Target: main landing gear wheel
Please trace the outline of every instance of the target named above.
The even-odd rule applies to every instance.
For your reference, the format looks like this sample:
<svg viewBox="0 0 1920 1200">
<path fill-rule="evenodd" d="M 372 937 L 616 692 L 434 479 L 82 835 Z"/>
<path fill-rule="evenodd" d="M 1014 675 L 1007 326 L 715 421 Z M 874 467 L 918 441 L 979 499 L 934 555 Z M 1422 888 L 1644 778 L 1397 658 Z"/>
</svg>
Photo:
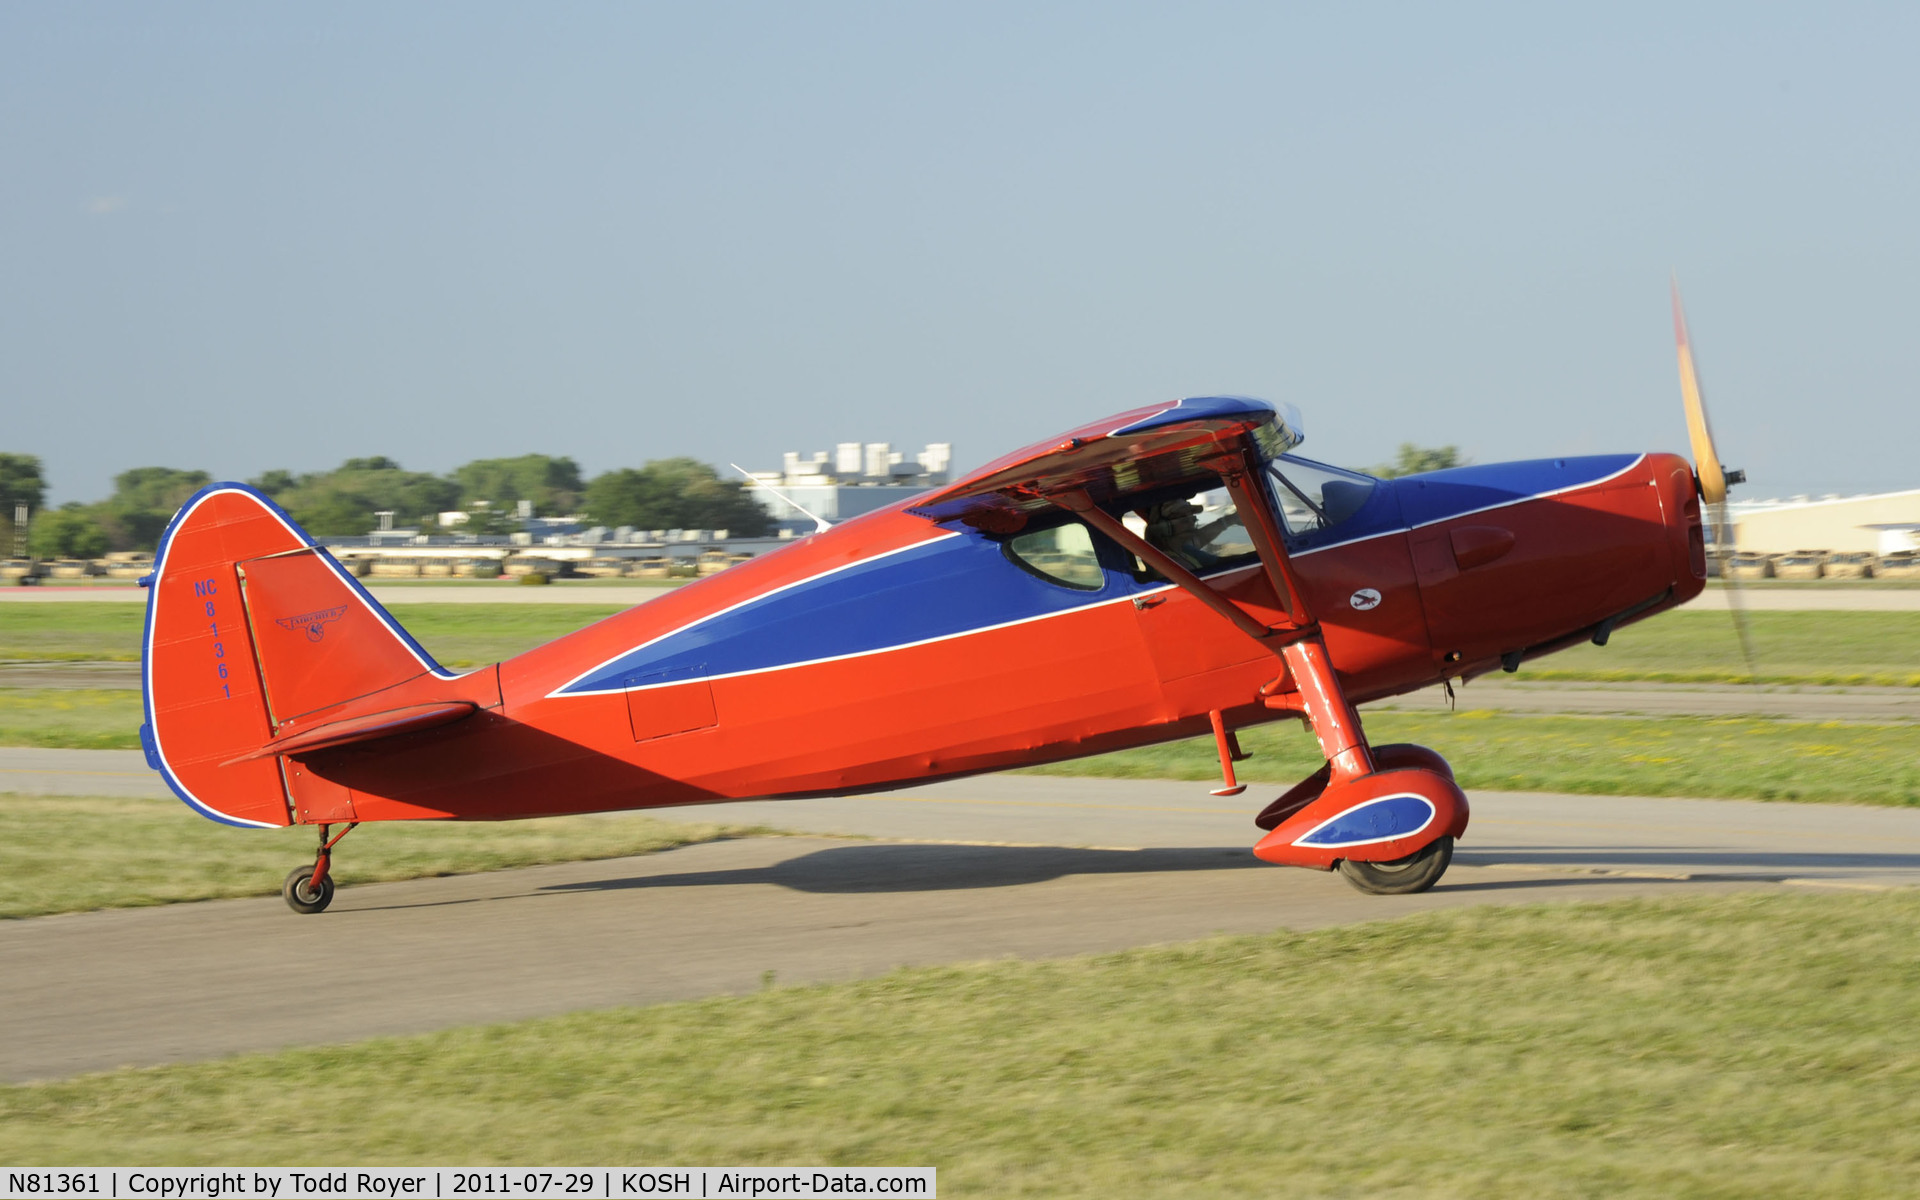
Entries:
<svg viewBox="0 0 1920 1200">
<path fill-rule="evenodd" d="M 1429 889 L 1440 879 L 1450 864 L 1455 839 L 1444 835 L 1413 854 L 1400 859 L 1384 862 L 1360 862 L 1342 859 L 1337 868 L 1354 887 L 1365 893 L 1383 895 L 1419 893 Z"/>
<path fill-rule="evenodd" d="M 312 886 L 313 866 L 296 867 L 286 878 L 283 884 L 283 897 L 291 909 L 300 914 L 316 914 L 327 908 L 335 894 L 335 885 L 330 874 L 323 874 L 318 890 Z"/>
</svg>

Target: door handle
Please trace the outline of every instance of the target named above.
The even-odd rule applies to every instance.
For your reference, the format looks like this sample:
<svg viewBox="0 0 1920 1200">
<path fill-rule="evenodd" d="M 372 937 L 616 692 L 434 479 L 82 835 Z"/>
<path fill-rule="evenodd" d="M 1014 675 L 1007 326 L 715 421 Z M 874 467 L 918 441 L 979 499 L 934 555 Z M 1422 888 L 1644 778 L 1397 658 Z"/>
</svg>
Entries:
<svg viewBox="0 0 1920 1200">
<path fill-rule="evenodd" d="M 1136 610 L 1144 610 L 1164 603 L 1167 598 L 1164 593 L 1155 594 L 1135 597 L 1132 602 Z"/>
</svg>

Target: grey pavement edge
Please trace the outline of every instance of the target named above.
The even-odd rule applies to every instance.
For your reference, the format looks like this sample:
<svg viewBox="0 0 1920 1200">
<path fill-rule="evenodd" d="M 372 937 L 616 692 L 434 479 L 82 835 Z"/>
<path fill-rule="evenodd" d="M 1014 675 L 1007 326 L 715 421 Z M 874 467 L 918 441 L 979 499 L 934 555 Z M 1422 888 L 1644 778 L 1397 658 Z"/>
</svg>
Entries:
<svg viewBox="0 0 1920 1200">
<path fill-rule="evenodd" d="M 24 1080 L 624 1004 L 643 1004 L 752 990 L 767 971 L 787 983 L 856 979 L 904 965 L 1097 952 L 1227 933 L 1306 929 L 1468 904 L 1531 902 L 1801 885 L 1841 889 L 1920 885 L 1920 812 L 1866 807 L 1476 792 L 1473 825 L 1442 885 L 1421 897 L 1363 897 L 1334 875 L 1266 866 L 1249 854 L 1259 793 L 1223 801 L 1193 783 L 987 776 L 868 797 L 750 803 L 657 812 L 664 819 L 760 821 L 807 835 L 699 845 L 650 856 L 346 888 L 325 915 L 296 917 L 275 897 L 0 921 L 0 1079 Z"/>
</svg>

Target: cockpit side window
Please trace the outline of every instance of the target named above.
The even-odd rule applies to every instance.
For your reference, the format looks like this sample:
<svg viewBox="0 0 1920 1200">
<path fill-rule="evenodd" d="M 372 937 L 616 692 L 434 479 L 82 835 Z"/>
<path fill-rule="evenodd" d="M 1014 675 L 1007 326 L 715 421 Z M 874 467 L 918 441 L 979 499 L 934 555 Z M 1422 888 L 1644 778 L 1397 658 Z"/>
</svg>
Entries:
<svg viewBox="0 0 1920 1200">
<path fill-rule="evenodd" d="M 1051 583 L 1078 590 L 1099 591 L 1107 584 L 1090 530 L 1078 521 L 1071 521 L 1048 528 L 1026 532 L 1005 540 L 1003 545 L 1006 556 L 1023 569 Z"/>
<path fill-rule="evenodd" d="M 1291 456 L 1279 456 L 1269 466 L 1274 492 L 1287 532 L 1297 535 L 1333 528 L 1357 513 L 1364 505 L 1378 482 L 1371 477 Z"/>
</svg>

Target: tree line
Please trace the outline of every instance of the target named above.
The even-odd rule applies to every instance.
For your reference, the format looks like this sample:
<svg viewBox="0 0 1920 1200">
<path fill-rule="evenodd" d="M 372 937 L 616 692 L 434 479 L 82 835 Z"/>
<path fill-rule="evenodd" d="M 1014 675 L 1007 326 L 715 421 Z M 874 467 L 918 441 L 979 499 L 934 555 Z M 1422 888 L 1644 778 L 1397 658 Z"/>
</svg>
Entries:
<svg viewBox="0 0 1920 1200">
<path fill-rule="evenodd" d="M 726 529 L 738 536 L 760 536 L 772 530 L 772 519 L 741 482 L 725 479 L 710 465 L 685 456 L 654 460 L 641 467 L 611 470 L 585 481 L 573 458 L 530 454 L 514 457 L 473 460 L 443 476 L 407 470 L 388 457 L 351 458 L 332 471 L 298 474 L 274 469 L 247 481 L 274 499 L 315 537 L 355 536 L 375 528 L 377 512 L 393 511 L 397 526 L 432 525 L 441 512 L 459 510 L 470 516 L 461 532 L 498 535 L 517 529 L 519 502 L 528 501 L 535 516 L 579 516 L 594 524 L 641 529 Z M 95 558 L 112 551 L 153 549 L 167 522 L 182 503 L 213 480 L 205 471 L 143 466 L 116 475 L 113 495 L 92 504 L 73 502 L 45 511 L 42 465 L 35 455 L 0 453 L 0 529 L 8 529 L 17 503 L 33 511 L 28 552 L 39 558 Z M 1395 462 L 1372 467 L 1371 474 L 1389 478 L 1464 464 L 1456 446 L 1428 447 L 1401 444 Z M 0 532 L 0 549 L 12 553 L 11 539 Z"/>
<path fill-rule="evenodd" d="M 1467 465 L 1470 461 L 1462 456 L 1457 446 L 1423 447 L 1413 443 L 1400 443 L 1394 463 L 1381 464 L 1367 469 L 1367 473 L 1383 478 L 1393 478 Z"/>
<path fill-rule="evenodd" d="M 772 530 L 772 519 L 741 483 L 723 479 L 711 465 L 686 457 L 653 460 L 641 467 L 615 469 L 586 480 L 572 458 L 531 454 L 471 461 L 443 476 L 407 470 L 388 457 L 351 458 L 335 470 L 300 474 L 274 469 L 246 481 L 272 498 L 314 537 L 363 535 L 377 526 L 376 512 L 393 512 L 396 526 L 432 526 L 443 511 L 467 512 L 461 533 L 502 534 L 520 528 L 520 502 L 527 501 L 535 517 L 581 517 L 592 524 L 643 529 L 726 529 L 736 536 L 760 536 Z M 143 466 L 115 475 L 113 495 L 92 503 L 70 502 L 51 510 L 44 508 L 46 487 L 41 461 L 33 455 L 0 452 L 0 519 L 10 536 L 15 505 L 26 504 L 33 514 L 28 536 L 28 551 L 38 558 L 94 558 L 113 551 L 153 550 L 172 513 L 213 479 L 205 471 Z"/>
</svg>

